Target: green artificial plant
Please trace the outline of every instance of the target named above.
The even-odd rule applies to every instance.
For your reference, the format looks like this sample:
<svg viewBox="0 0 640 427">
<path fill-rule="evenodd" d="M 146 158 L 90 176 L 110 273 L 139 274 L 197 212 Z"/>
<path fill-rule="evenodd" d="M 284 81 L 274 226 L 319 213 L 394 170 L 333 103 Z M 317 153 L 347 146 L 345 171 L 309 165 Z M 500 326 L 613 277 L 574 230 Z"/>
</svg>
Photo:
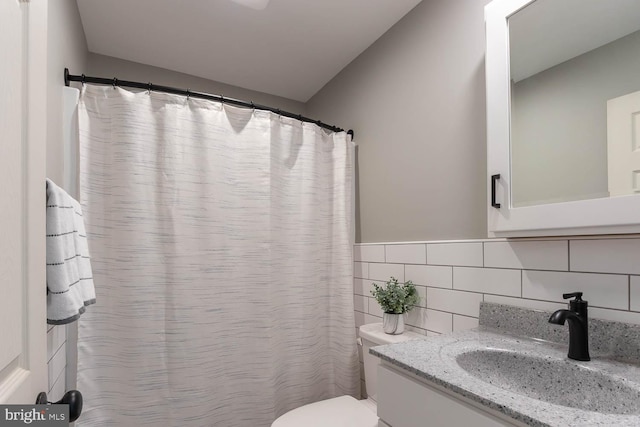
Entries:
<svg viewBox="0 0 640 427">
<path fill-rule="evenodd" d="M 371 292 L 385 313 L 394 314 L 402 314 L 407 312 L 419 303 L 419 296 L 415 286 L 410 280 L 401 285 L 396 278 L 392 277 L 383 286 L 373 283 L 374 288 Z"/>
</svg>

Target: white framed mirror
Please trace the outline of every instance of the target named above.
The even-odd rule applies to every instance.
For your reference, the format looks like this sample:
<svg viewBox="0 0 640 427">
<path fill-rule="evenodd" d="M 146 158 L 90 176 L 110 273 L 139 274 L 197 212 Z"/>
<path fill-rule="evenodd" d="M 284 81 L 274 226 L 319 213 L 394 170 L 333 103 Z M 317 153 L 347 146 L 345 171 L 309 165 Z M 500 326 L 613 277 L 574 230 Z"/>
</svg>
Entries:
<svg viewBox="0 0 640 427">
<path fill-rule="evenodd" d="M 513 236 L 624 233 L 640 231 L 640 85 L 640 2 L 635 0 L 495 0 L 485 8 L 487 31 L 486 66 L 487 80 L 488 172 L 490 176 L 499 174 L 494 187 L 489 179 L 489 198 L 494 191 L 495 207 L 489 207 L 489 236 Z"/>
</svg>

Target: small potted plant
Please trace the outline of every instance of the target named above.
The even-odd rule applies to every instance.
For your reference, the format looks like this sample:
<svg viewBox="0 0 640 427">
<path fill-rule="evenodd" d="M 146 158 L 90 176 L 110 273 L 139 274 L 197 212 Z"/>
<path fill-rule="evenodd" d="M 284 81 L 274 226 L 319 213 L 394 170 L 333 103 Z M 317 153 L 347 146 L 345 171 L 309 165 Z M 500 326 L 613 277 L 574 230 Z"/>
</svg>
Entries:
<svg viewBox="0 0 640 427">
<path fill-rule="evenodd" d="M 386 334 L 400 334 L 404 332 L 404 314 L 411 310 L 419 301 L 419 296 L 414 284 L 410 281 L 400 284 L 396 278 L 392 277 L 383 286 L 373 283 L 374 288 L 371 292 L 374 297 L 380 305 L 384 312 L 383 317 L 383 329 Z"/>
</svg>

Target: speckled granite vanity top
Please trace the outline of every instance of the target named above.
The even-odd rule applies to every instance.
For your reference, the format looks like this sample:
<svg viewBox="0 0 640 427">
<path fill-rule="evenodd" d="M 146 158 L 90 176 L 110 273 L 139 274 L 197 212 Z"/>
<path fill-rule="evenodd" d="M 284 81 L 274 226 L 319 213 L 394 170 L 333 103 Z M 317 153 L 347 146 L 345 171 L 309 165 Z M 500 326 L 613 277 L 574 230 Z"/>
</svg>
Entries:
<svg viewBox="0 0 640 427">
<path fill-rule="evenodd" d="M 481 303 L 479 328 L 422 340 L 375 347 L 370 352 L 388 362 L 447 389 L 526 424 L 536 426 L 640 426 L 640 326 L 590 319 L 590 346 L 592 361 L 579 362 L 567 359 L 568 328 L 546 323 L 550 313 L 493 304 Z"/>
</svg>

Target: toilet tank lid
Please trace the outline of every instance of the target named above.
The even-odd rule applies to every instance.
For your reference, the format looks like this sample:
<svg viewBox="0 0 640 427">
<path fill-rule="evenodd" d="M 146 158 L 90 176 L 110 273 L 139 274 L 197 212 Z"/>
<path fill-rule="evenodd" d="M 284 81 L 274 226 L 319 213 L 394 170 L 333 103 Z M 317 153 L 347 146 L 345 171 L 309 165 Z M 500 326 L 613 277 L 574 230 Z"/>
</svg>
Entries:
<svg viewBox="0 0 640 427">
<path fill-rule="evenodd" d="M 360 337 L 379 345 L 389 344 L 402 342 L 419 339 L 425 339 L 427 336 L 410 331 L 406 331 L 402 334 L 396 335 L 387 334 L 383 331 L 383 327 L 382 323 L 374 323 L 370 324 L 359 326 Z"/>
<path fill-rule="evenodd" d="M 350 396 L 342 396 L 306 405 L 290 411 L 283 415 L 273 422 L 272 427 L 335 427 L 339 426 L 360 427 L 378 427 L 378 418 L 375 412 L 357 400 Z"/>
</svg>

